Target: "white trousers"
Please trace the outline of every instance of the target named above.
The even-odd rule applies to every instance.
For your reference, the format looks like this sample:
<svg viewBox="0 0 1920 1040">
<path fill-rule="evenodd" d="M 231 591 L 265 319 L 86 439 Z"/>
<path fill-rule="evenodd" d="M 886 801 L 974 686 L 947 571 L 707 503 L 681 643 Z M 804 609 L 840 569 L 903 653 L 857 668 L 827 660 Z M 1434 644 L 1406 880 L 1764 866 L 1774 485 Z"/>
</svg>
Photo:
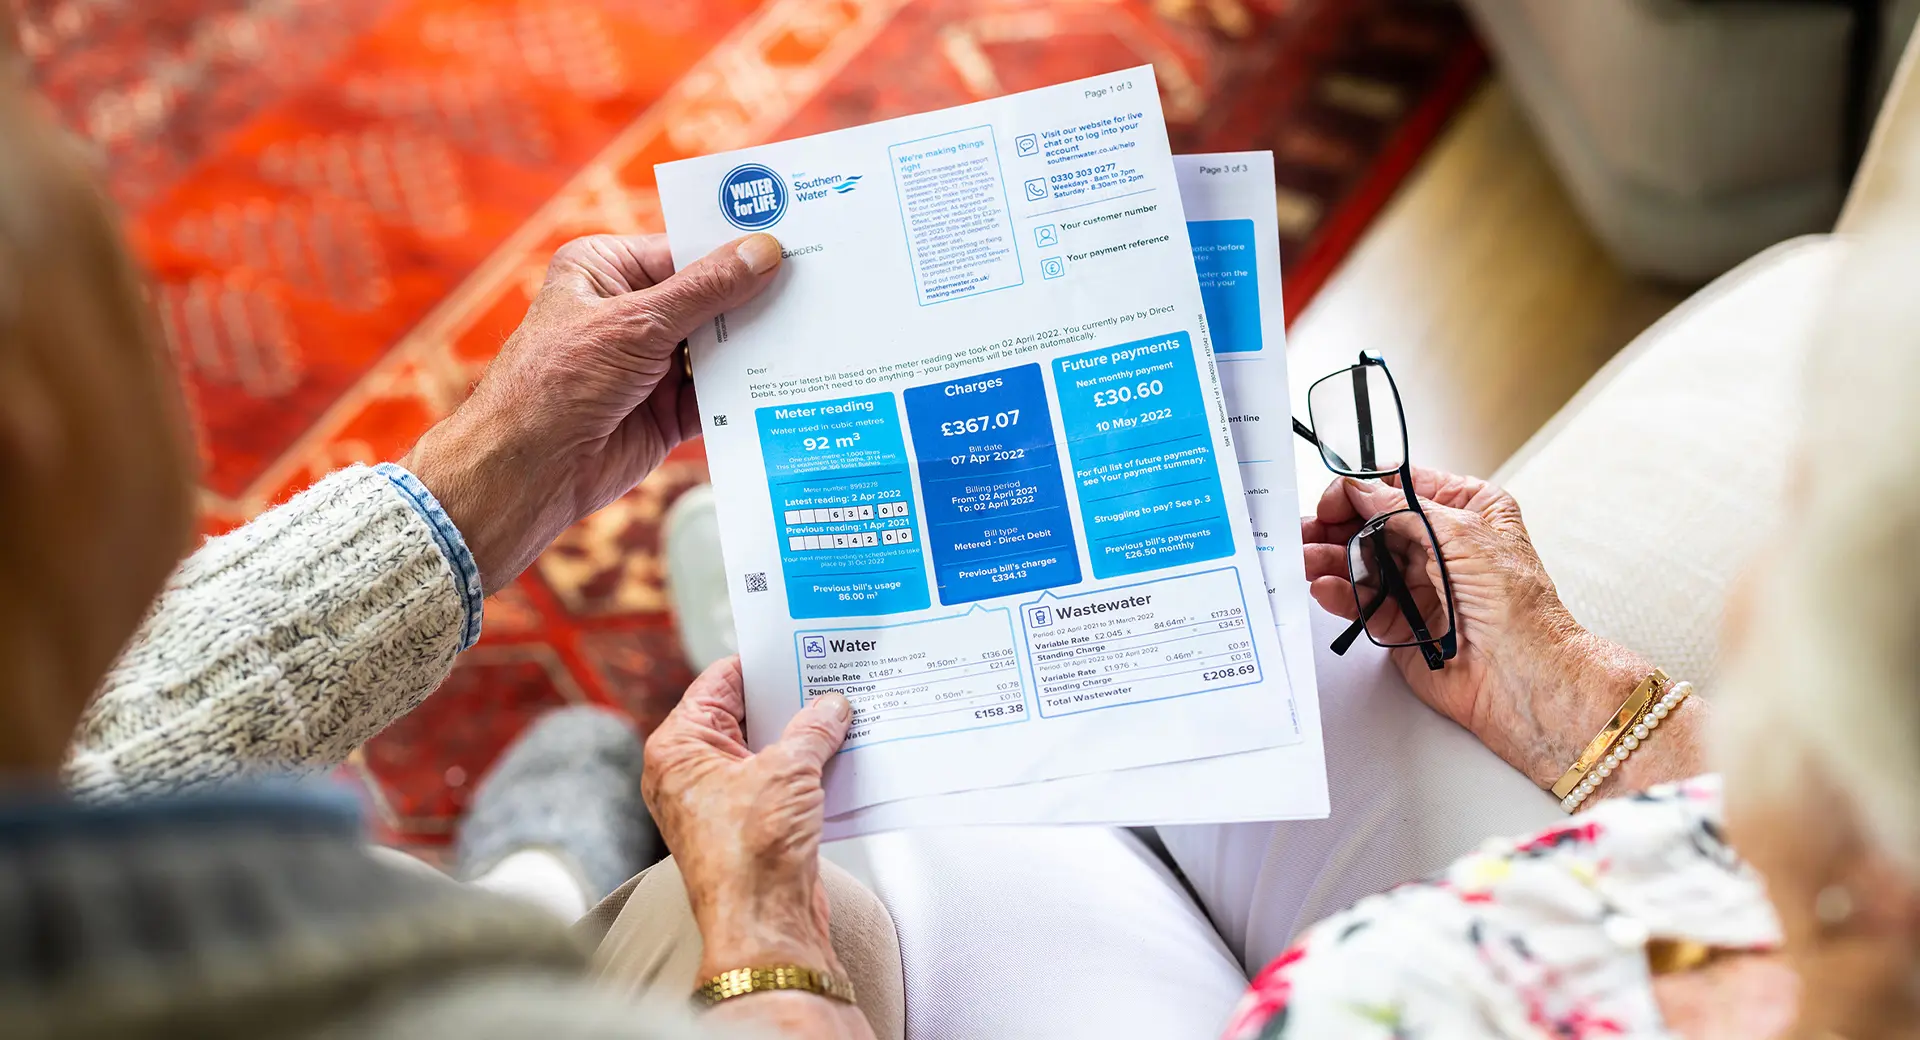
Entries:
<svg viewBox="0 0 1920 1040">
<path fill-rule="evenodd" d="M 514 851 L 469 884 L 484 891 L 529 903 L 550 913 L 563 924 L 573 925 L 591 908 L 597 899 L 560 856 L 546 849 L 536 847 Z M 384 846 L 368 846 L 373 858 L 403 870 L 450 881 L 454 880 L 441 870 L 405 852 Z"/>
<path fill-rule="evenodd" d="M 1303 928 L 1365 896 L 1432 872 L 1492 835 L 1529 832 L 1561 818 L 1557 803 L 1462 730 L 1419 704 L 1383 653 L 1363 640 L 1343 659 L 1325 649 L 1342 624 L 1315 609 L 1316 658 L 1333 813 L 1327 821 L 1162 828 L 1160 836 L 1199 896 L 1197 905 L 1170 870 L 1130 832 L 1107 828 L 984 828 L 905 831 L 839 843 L 828 854 L 873 886 L 893 916 L 902 949 L 910 1040 L 1206 1038 L 1217 1036 L 1251 975 L 1284 950 Z"/>
</svg>

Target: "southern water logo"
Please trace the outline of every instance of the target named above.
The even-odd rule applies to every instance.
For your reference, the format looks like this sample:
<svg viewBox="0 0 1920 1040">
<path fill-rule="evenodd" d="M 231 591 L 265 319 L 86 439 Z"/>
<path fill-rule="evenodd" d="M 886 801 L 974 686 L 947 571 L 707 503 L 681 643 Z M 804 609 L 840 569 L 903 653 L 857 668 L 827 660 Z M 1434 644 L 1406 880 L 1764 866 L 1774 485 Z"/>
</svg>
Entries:
<svg viewBox="0 0 1920 1040">
<path fill-rule="evenodd" d="M 835 174 L 811 177 L 797 177 L 793 185 L 796 199 L 803 202 L 823 198 L 830 192 L 844 195 L 856 189 L 863 175 L 846 176 Z"/>
<path fill-rule="evenodd" d="M 726 220 L 737 228 L 747 231 L 764 231 L 779 221 L 787 209 L 789 195 L 787 185 L 777 173 L 760 164 L 743 164 L 730 171 L 722 180 L 719 191 L 720 209 Z"/>
</svg>

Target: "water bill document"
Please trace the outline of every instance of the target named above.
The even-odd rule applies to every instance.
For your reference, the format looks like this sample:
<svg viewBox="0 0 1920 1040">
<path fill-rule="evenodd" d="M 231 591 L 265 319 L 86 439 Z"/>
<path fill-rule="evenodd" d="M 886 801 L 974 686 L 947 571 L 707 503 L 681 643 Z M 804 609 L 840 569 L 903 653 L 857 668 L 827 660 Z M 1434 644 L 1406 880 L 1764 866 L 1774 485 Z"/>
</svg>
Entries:
<svg viewBox="0 0 1920 1040">
<path fill-rule="evenodd" d="M 656 168 L 662 209 L 680 265 L 747 231 L 779 236 L 788 258 L 766 293 L 692 336 L 691 349 L 747 686 L 749 744 L 763 747 L 809 699 L 836 690 L 854 703 L 855 721 L 826 778 L 829 816 L 898 801 L 1292 746 L 1306 738 L 1295 685 L 1279 640 L 1248 512 L 1210 323 L 1151 68 L 1144 67 L 980 103 Z"/>
<path fill-rule="evenodd" d="M 1222 823 L 1326 818 L 1330 812 L 1302 547 L 1300 500 L 1295 477 L 1272 153 L 1247 152 L 1174 156 L 1208 323 L 1212 334 L 1252 527 L 1304 740 L 1271 748 L 1197 760 L 887 802 L 828 818 L 824 836 L 833 839 L 907 827 L 1008 824 L 1041 821 L 1124 825 Z"/>
</svg>

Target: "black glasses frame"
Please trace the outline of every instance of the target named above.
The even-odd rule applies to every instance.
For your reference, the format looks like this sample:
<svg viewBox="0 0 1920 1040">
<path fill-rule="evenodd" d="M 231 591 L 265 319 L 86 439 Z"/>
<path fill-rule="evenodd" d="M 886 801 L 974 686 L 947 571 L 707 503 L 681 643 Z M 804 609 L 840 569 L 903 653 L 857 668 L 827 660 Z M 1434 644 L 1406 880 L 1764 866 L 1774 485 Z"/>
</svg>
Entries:
<svg viewBox="0 0 1920 1040">
<path fill-rule="evenodd" d="M 1334 653 L 1344 655 L 1363 632 L 1374 644 L 1389 648 L 1417 646 L 1430 670 L 1438 671 L 1458 653 L 1456 602 L 1446 562 L 1432 525 L 1415 494 L 1404 410 L 1397 384 L 1383 358 L 1377 353 L 1361 352 L 1355 365 L 1317 380 L 1308 390 L 1309 420 L 1313 420 L 1313 389 L 1335 379 L 1352 379 L 1360 443 L 1358 466 L 1347 461 L 1321 440 L 1313 426 L 1293 418 L 1293 431 L 1317 448 L 1324 464 L 1336 474 L 1370 480 L 1397 476 L 1408 506 L 1369 517 L 1347 545 L 1349 581 L 1354 589 L 1358 618 L 1330 645 Z M 1447 631 L 1438 637 L 1433 636 L 1388 546 L 1385 531 L 1391 517 L 1411 513 L 1422 524 L 1437 561 L 1447 614 Z M 1402 440 L 1399 467 L 1380 469 L 1372 415 L 1375 405 L 1368 384 L 1369 370 L 1378 368 L 1391 388 Z M 1382 642 L 1367 629 L 1372 618 L 1390 599 L 1401 613 L 1415 639 L 1409 642 Z M 1380 578 L 1380 588 L 1370 602 L 1363 602 L 1359 575 L 1353 566 L 1356 558 L 1369 559 Z"/>
</svg>

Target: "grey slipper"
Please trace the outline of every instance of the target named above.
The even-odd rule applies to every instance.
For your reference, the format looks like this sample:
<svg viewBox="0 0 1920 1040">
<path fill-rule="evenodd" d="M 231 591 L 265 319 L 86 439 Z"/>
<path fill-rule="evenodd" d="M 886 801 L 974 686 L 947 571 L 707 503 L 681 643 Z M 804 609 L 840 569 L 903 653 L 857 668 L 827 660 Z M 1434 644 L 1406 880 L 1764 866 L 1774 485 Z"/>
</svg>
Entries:
<svg viewBox="0 0 1920 1040">
<path fill-rule="evenodd" d="M 470 881 L 515 852 L 535 848 L 553 851 L 574 866 L 592 904 L 659 859 L 659 837 L 640 796 L 643 742 L 625 718 L 604 707 L 578 706 L 553 710 L 528 727 L 502 755 L 479 784 L 456 843 L 455 874 Z"/>
</svg>

